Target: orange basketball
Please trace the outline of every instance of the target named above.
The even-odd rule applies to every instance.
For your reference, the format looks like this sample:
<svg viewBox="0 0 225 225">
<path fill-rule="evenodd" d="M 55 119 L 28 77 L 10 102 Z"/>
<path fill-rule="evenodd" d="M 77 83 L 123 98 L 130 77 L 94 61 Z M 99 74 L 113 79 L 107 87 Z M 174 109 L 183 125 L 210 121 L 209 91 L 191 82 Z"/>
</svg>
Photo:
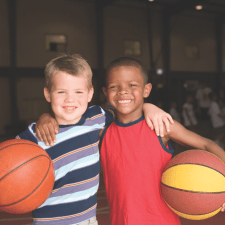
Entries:
<svg viewBox="0 0 225 225">
<path fill-rule="evenodd" d="M 26 213 L 32 211 L 42 205 L 51 193 L 54 183 L 54 169 L 52 161 L 46 151 L 36 144 L 30 141 L 19 139 L 13 139 L 0 143 L 0 210 L 11 213 L 20 214 Z"/>
<path fill-rule="evenodd" d="M 225 164 L 216 156 L 208 152 L 201 150 L 190 150 L 181 153 L 174 157 L 167 165 L 162 175 L 161 184 L 163 197 L 169 207 L 180 216 L 192 220 L 199 220 L 206 219 L 215 215 L 220 211 L 225 200 Z"/>
</svg>

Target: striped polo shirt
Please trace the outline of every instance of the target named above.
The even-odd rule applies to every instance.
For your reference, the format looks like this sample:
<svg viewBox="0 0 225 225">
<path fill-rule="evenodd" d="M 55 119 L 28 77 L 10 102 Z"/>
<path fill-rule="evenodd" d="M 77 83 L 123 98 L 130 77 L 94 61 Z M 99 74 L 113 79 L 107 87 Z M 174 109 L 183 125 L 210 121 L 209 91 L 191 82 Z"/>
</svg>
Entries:
<svg viewBox="0 0 225 225">
<path fill-rule="evenodd" d="M 99 133 L 104 126 L 112 122 L 113 116 L 108 110 L 104 110 L 99 106 L 94 106 L 87 109 L 78 123 L 74 125 L 60 125 L 59 131 L 56 136 L 57 142 L 52 146 L 46 146 L 44 142 L 40 141 L 35 134 L 35 123 L 31 124 L 26 131 L 17 136 L 17 138 L 33 141 L 46 150 L 53 162 L 55 171 L 55 183 L 52 193 L 46 201 L 37 209 L 33 211 L 33 224 L 44 225 L 54 225 L 58 224 L 63 225 L 71 225 L 80 223 L 87 220 L 96 215 L 97 197 L 97 192 L 99 184 L 99 171 L 100 167 L 98 146 L 99 142 Z"/>
</svg>

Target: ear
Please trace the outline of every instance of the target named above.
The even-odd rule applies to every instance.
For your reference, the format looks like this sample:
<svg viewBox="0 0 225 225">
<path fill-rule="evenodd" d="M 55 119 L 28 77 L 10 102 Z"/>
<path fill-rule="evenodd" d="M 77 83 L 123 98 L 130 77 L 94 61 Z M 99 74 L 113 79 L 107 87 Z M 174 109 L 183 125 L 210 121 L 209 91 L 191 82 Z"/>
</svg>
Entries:
<svg viewBox="0 0 225 225">
<path fill-rule="evenodd" d="M 92 99 L 94 92 L 93 86 L 89 91 L 88 94 L 88 101 L 89 103 Z"/>
<path fill-rule="evenodd" d="M 102 89 L 105 96 L 108 101 L 108 99 L 107 90 L 104 86 Z"/>
<path fill-rule="evenodd" d="M 143 97 L 146 98 L 148 97 L 151 91 L 152 87 L 151 83 L 149 83 L 144 86 L 144 90 Z"/>
<path fill-rule="evenodd" d="M 44 89 L 44 95 L 47 102 L 51 102 L 51 100 L 50 93 L 46 87 Z"/>
</svg>

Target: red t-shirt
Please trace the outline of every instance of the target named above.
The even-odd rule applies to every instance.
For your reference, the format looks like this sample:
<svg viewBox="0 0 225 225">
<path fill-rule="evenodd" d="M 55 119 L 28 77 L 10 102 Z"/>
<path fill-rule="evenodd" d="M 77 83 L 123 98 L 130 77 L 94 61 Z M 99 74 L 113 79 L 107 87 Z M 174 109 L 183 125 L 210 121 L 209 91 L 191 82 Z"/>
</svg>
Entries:
<svg viewBox="0 0 225 225">
<path fill-rule="evenodd" d="M 173 150 L 169 142 L 169 149 L 164 146 L 160 138 L 157 137 L 154 131 L 150 130 L 142 116 L 139 120 L 128 124 L 123 124 L 117 121 L 113 122 L 108 128 L 104 134 L 101 149 L 101 163 L 103 171 L 107 198 L 110 210 L 110 215 L 111 225 L 180 225 L 179 217 L 171 211 L 162 198 L 160 186 L 161 175 L 164 168 L 171 158 L 172 156 Z"/>
</svg>

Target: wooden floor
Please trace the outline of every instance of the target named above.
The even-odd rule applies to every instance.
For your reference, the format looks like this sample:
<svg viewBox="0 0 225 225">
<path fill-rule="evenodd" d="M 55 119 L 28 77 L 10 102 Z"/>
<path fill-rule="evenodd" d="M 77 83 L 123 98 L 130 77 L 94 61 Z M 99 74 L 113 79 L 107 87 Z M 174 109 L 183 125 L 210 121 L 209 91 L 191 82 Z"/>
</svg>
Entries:
<svg viewBox="0 0 225 225">
<path fill-rule="evenodd" d="M 109 216 L 109 211 L 105 194 L 103 178 L 102 179 L 102 174 L 101 172 L 100 185 L 98 195 L 97 217 L 99 224 L 100 225 L 110 225 Z M 30 213 L 19 215 L 10 214 L 3 212 L 0 211 L 0 225 L 30 225 L 32 221 L 32 217 Z M 180 218 L 181 224 L 184 225 L 225 225 L 225 213 L 224 213 L 219 212 L 221 213 L 219 213 L 213 217 L 205 220 L 196 221 L 184 219 L 185 218 Z M 203 126 L 199 126 L 197 129 L 196 133 L 198 133 L 203 136 L 208 137 L 210 136 L 210 129 L 208 125 Z M 186 149 L 173 143 L 173 147 L 175 150 L 175 154 L 177 154 L 185 150 L 187 150 Z"/>
<path fill-rule="evenodd" d="M 97 214 L 97 218 L 99 225 L 110 225 L 109 216 L 109 211 L 105 194 L 103 178 L 101 173 L 100 185 L 98 193 L 98 199 Z M 0 212 L 0 225 L 30 225 L 32 221 L 32 218 L 31 213 L 24 214 L 20 215 L 16 215 L 3 212 Z M 225 213 L 220 212 L 215 216 L 205 220 L 196 221 L 184 219 L 185 218 L 180 218 L 181 224 L 184 225 L 225 225 Z"/>
</svg>

